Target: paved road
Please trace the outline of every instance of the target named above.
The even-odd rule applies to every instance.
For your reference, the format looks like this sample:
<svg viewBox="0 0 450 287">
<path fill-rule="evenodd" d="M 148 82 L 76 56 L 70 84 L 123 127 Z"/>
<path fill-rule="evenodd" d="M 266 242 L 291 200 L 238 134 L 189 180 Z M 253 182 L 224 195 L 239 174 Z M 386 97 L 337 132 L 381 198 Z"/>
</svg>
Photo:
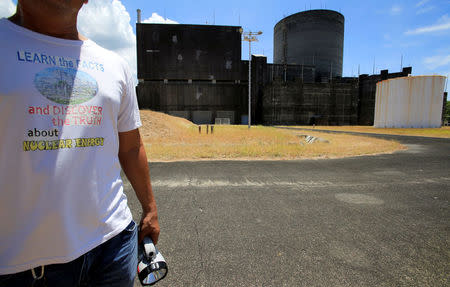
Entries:
<svg viewBox="0 0 450 287">
<path fill-rule="evenodd" d="M 162 230 L 159 246 L 166 258 L 170 269 L 168 277 L 159 286 L 450 286 L 450 139 L 433 139 L 416 137 L 386 136 L 386 138 L 394 138 L 407 145 L 410 149 L 392 154 L 328 160 L 150 163 L 150 171 L 158 205 Z M 139 204 L 127 182 L 125 184 L 130 206 L 137 220 L 139 216 Z"/>
</svg>

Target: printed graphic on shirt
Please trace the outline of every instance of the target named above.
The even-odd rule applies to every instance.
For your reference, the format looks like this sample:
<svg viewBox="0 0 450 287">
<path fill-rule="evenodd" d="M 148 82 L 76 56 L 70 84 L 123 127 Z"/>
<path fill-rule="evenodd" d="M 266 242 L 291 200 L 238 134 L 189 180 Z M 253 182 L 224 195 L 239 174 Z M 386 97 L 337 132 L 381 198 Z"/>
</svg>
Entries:
<svg viewBox="0 0 450 287">
<path fill-rule="evenodd" d="M 33 122 L 44 121 L 49 128 L 41 130 L 31 126 L 25 133 L 28 138 L 22 142 L 23 151 L 45 151 L 80 148 L 97 147 L 103 147 L 105 141 L 104 137 L 81 138 L 61 138 L 60 128 L 67 126 L 81 126 L 92 127 L 101 126 L 102 122 L 103 110 L 102 106 L 90 105 L 86 103 L 97 96 L 99 87 L 96 79 L 88 72 L 104 72 L 104 65 L 94 61 L 75 59 L 68 57 L 54 56 L 46 54 L 27 51 L 17 51 L 17 60 L 24 63 L 48 66 L 35 74 L 33 83 L 37 91 L 44 97 L 55 104 L 30 105 L 25 112 L 30 117 L 34 117 Z"/>
<path fill-rule="evenodd" d="M 98 91 L 98 86 L 97 81 L 88 74 L 82 71 L 68 68 L 51 67 L 53 68 L 47 68 L 35 75 L 34 84 L 39 92 L 48 99 L 56 103 L 67 105 L 72 104 L 79 104 L 94 98 Z"/>
<path fill-rule="evenodd" d="M 95 61 L 89 60 L 73 59 L 75 58 L 52 55 L 43 53 L 33 52 L 20 50 L 16 52 L 18 62 L 37 64 L 42 64 L 48 66 L 52 66 L 57 67 L 78 69 L 79 70 L 104 72 L 105 70 L 104 65 Z"/>
<path fill-rule="evenodd" d="M 23 151 L 40 151 L 49 150 L 66 149 L 79 148 L 104 146 L 104 138 L 100 137 L 96 138 L 79 138 L 71 139 L 49 140 L 43 140 L 23 141 Z"/>
<path fill-rule="evenodd" d="M 64 106 L 58 105 L 44 105 L 42 106 L 29 106 L 27 112 L 30 115 L 46 117 L 51 121 L 51 125 L 56 127 L 65 126 L 100 126 L 102 122 L 103 109 L 101 106 L 91 105 L 68 105 Z"/>
</svg>

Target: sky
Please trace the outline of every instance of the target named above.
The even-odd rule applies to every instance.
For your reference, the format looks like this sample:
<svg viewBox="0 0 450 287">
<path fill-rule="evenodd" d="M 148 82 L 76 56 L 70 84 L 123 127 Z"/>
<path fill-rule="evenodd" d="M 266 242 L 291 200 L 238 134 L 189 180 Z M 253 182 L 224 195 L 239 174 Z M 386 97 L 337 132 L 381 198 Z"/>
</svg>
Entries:
<svg viewBox="0 0 450 287">
<path fill-rule="evenodd" d="M 269 64 L 273 62 L 273 30 L 276 23 L 285 17 L 301 11 L 313 9 L 330 9 L 342 13 L 345 18 L 344 53 L 343 76 L 357 76 L 358 72 L 370 74 L 385 69 L 394 72 L 400 71 L 401 67 L 413 66 L 413 75 L 450 75 L 450 0 L 340 0 L 303 1 L 283 0 L 256 0 L 244 1 L 230 0 L 226 1 L 206 0 L 189 1 L 171 0 L 162 1 L 134 0 L 92 0 L 80 10 L 78 25 L 80 32 L 104 47 L 114 51 L 126 59 L 132 69 L 136 74 L 136 40 L 135 36 L 136 10 L 141 8 L 143 22 L 155 23 L 206 24 L 242 26 L 245 31 L 262 31 L 258 42 L 252 44 L 252 54 L 262 54 L 267 56 Z M 8 17 L 14 13 L 17 0 L 0 0 L 0 17 Z M 242 59 L 248 59 L 248 43 L 243 41 L 242 52 Z"/>
</svg>

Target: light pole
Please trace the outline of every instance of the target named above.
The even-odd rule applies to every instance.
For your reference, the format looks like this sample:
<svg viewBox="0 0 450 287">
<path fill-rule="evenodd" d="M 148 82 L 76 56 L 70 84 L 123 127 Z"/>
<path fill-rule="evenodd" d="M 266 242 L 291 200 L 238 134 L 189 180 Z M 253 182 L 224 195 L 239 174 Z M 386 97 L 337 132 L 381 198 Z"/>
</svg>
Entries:
<svg viewBox="0 0 450 287">
<path fill-rule="evenodd" d="M 261 30 L 257 32 L 252 32 L 248 31 L 250 32 L 245 32 L 243 33 L 244 37 L 243 41 L 248 41 L 249 43 L 249 70 L 248 87 L 249 91 L 248 92 L 248 126 L 249 130 L 251 126 L 251 62 L 252 58 L 251 53 L 251 42 L 255 42 L 259 40 L 255 37 L 262 34 Z"/>
</svg>

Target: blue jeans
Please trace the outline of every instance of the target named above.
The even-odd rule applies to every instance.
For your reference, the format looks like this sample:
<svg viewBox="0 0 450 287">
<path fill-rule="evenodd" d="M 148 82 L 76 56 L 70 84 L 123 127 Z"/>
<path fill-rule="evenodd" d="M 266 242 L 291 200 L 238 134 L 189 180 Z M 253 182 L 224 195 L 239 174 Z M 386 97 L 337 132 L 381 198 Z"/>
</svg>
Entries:
<svg viewBox="0 0 450 287">
<path fill-rule="evenodd" d="M 44 268 L 44 276 L 41 280 L 35 281 L 32 274 L 31 270 L 13 274 L 3 275 L 0 276 L 0 287 L 7 286 L 15 287 L 30 286 L 46 286 L 50 287 L 55 286 L 96 286 L 101 287 L 103 286 L 132 287 L 137 270 L 137 236 L 138 230 L 136 222 L 132 221 L 121 233 L 112 238 L 78 258 L 68 263 L 47 265 Z M 41 273 L 41 266 L 33 269 L 38 277 Z"/>
</svg>

